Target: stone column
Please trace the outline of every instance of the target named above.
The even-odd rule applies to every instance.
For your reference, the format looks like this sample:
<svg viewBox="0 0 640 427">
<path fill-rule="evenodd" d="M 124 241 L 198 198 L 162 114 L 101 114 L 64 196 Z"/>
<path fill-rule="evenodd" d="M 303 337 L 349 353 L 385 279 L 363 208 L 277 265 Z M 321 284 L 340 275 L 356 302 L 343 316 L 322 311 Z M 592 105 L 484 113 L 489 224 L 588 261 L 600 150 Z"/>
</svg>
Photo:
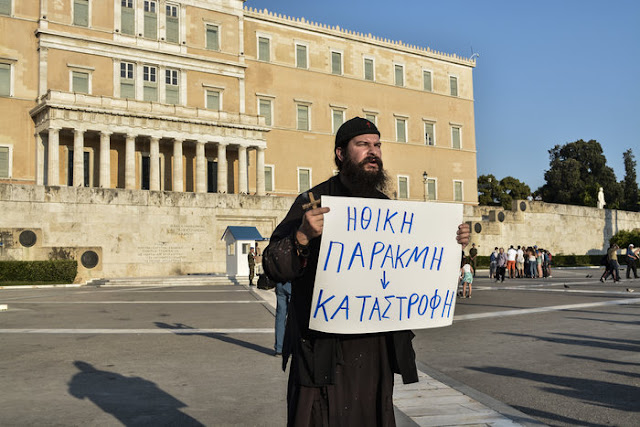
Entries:
<svg viewBox="0 0 640 427">
<path fill-rule="evenodd" d="M 51 186 L 55 186 L 59 185 L 59 136 L 60 128 L 49 127 L 48 146 L 48 170 L 47 185 Z"/>
<path fill-rule="evenodd" d="M 82 187 L 84 184 L 84 130 L 74 129 L 74 142 L 73 165 L 73 181 L 72 185 L 75 187 Z"/>
<path fill-rule="evenodd" d="M 159 158 L 159 137 L 150 137 L 150 168 L 149 166 L 150 174 L 150 191 L 160 191 L 160 181 Z"/>
<path fill-rule="evenodd" d="M 173 176 L 172 191 L 180 192 L 184 192 L 183 181 L 183 140 L 178 139 L 174 139 L 173 148 Z"/>
<path fill-rule="evenodd" d="M 135 135 L 126 134 L 125 157 L 125 189 L 135 189 Z"/>
<path fill-rule="evenodd" d="M 218 166 L 217 187 L 217 191 L 221 193 L 226 193 L 228 189 L 227 178 L 227 165 L 226 150 L 227 144 L 222 143 L 218 143 Z"/>
<path fill-rule="evenodd" d="M 110 177 L 111 173 L 110 168 L 110 132 L 100 131 L 100 152 L 99 175 L 99 186 L 102 188 L 109 188 L 111 184 L 110 183 Z"/>
<path fill-rule="evenodd" d="M 36 185 L 44 185 L 44 144 L 42 135 L 37 132 L 35 133 L 36 151 L 35 149 L 36 157 L 35 161 L 36 181 Z"/>
<path fill-rule="evenodd" d="M 257 147 L 256 152 L 256 194 L 259 196 L 263 196 L 266 194 L 265 187 L 265 163 L 264 165 L 265 157 L 265 147 Z"/>
<path fill-rule="evenodd" d="M 247 194 L 248 192 L 248 188 L 247 165 L 247 147 L 243 145 L 238 146 L 239 170 L 239 183 L 238 181 L 239 187 L 238 191 L 241 195 L 242 193 Z"/>
<path fill-rule="evenodd" d="M 205 143 L 201 141 L 197 141 L 196 144 L 196 193 L 204 193 L 207 191 L 206 170 L 205 147 Z"/>
</svg>

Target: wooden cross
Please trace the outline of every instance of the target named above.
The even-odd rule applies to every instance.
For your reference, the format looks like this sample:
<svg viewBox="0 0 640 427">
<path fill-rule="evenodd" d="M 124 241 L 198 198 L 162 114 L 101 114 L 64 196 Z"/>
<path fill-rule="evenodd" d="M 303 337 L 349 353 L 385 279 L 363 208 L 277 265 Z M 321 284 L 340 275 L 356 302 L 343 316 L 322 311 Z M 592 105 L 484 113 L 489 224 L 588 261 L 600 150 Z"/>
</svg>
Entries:
<svg viewBox="0 0 640 427">
<path fill-rule="evenodd" d="M 302 206 L 303 210 L 307 210 L 319 207 L 321 202 L 320 200 L 316 200 L 313 194 L 310 190 L 308 193 L 310 202 L 303 205 Z"/>
</svg>

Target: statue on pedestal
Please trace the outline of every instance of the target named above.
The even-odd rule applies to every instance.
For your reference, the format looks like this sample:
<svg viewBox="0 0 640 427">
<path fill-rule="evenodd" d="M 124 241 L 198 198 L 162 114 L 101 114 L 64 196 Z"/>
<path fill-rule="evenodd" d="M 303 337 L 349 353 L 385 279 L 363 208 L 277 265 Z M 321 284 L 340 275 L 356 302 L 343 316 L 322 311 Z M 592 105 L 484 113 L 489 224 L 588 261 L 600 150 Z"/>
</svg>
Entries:
<svg viewBox="0 0 640 427">
<path fill-rule="evenodd" d="M 604 207 L 606 204 L 604 196 L 603 188 L 601 187 L 600 186 L 597 198 L 597 208 L 600 209 L 604 209 Z"/>
</svg>

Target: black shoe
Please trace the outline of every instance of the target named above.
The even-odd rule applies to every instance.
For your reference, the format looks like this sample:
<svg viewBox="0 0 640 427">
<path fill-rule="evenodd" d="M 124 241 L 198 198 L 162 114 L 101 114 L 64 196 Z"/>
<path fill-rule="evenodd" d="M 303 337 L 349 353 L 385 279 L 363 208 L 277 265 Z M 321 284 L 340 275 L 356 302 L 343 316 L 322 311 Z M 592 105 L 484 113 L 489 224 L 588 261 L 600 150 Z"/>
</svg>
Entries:
<svg viewBox="0 0 640 427">
<path fill-rule="evenodd" d="M 276 352 L 278 351 L 274 352 L 274 357 L 282 357 L 282 353 L 280 352 Z"/>
</svg>

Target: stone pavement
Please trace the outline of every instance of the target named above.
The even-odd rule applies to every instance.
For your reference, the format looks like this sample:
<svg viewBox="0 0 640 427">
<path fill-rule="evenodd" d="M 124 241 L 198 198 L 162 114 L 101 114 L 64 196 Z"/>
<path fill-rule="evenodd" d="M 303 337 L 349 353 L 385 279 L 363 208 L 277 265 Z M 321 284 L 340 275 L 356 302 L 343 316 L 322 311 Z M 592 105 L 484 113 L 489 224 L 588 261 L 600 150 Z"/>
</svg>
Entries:
<svg viewBox="0 0 640 427">
<path fill-rule="evenodd" d="M 396 411 L 396 420 L 398 427 L 407 426 L 512 426 L 540 426 L 544 424 L 484 394 L 465 386 L 418 362 L 420 382 L 412 384 L 403 384 L 400 375 L 396 374 L 394 390 L 394 404 Z M 266 291 L 251 287 L 252 291 L 271 306 L 275 313 L 276 301 L 276 296 L 273 290 Z M 440 381 L 433 377 L 439 377 Z"/>
</svg>

